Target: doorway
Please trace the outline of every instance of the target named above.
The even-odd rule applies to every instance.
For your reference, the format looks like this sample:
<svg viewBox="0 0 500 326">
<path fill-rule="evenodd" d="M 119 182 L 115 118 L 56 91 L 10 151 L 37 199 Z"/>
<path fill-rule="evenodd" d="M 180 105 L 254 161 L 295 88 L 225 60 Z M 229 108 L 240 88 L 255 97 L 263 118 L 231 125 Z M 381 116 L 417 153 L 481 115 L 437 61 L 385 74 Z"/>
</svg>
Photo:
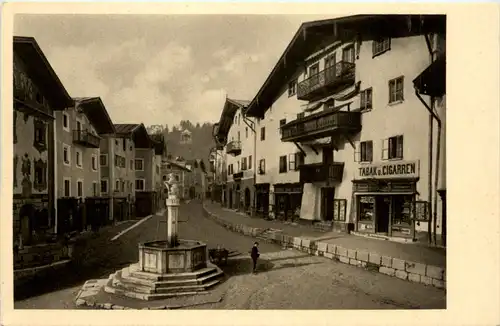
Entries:
<svg viewBox="0 0 500 326">
<path fill-rule="evenodd" d="M 248 210 L 250 206 L 251 197 L 249 188 L 245 188 L 244 196 L 244 200 L 245 210 Z"/>
<path fill-rule="evenodd" d="M 229 196 L 228 197 L 228 208 L 232 209 L 233 205 L 231 204 L 233 203 L 232 199 L 233 195 L 232 192 L 234 191 L 230 190 L 228 192 Z"/>
<path fill-rule="evenodd" d="M 391 201 L 390 197 L 382 196 L 376 196 L 376 204 L 375 202 L 376 212 L 375 217 L 376 219 L 375 224 L 375 229 L 377 233 L 381 233 L 388 234 L 389 228 L 389 221 L 390 215 Z"/>
<path fill-rule="evenodd" d="M 321 188 L 322 207 L 321 205 L 323 220 L 328 221 L 333 221 L 334 213 L 334 209 L 333 205 L 334 201 L 335 188 L 333 187 L 327 187 L 325 188 Z"/>
</svg>

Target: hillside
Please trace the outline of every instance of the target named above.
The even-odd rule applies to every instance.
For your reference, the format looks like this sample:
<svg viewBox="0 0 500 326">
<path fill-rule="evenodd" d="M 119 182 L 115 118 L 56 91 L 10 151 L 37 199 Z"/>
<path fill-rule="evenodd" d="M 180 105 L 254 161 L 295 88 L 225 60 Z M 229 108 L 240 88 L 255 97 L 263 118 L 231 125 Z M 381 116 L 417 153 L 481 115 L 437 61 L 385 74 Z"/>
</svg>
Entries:
<svg viewBox="0 0 500 326">
<path fill-rule="evenodd" d="M 207 163 L 210 150 L 215 144 L 212 135 L 213 124 L 207 123 L 193 125 L 189 120 L 182 120 L 179 125 L 175 125 L 171 127 L 167 125 L 155 125 L 147 127 L 149 133 L 154 134 L 159 133 L 163 134 L 167 144 L 167 153 L 174 158 L 179 156 L 187 160 L 201 159 Z M 181 143 L 181 131 L 188 130 L 191 134 L 191 143 Z"/>
</svg>

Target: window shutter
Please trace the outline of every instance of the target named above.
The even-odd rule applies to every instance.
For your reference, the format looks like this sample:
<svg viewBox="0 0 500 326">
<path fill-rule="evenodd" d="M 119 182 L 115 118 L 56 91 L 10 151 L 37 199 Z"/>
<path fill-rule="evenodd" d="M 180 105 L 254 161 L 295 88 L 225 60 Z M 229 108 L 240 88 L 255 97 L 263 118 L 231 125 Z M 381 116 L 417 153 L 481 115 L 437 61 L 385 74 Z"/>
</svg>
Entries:
<svg viewBox="0 0 500 326">
<path fill-rule="evenodd" d="M 383 139 L 382 142 L 382 160 L 388 160 L 389 148 L 389 140 L 387 139 Z"/>
<path fill-rule="evenodd" d="M 397 137 L 397 157 L 401 159 L 403 158 L 403 137 L 402 135 Z"/>
<path fill-rule="evenodd" d="M 360 148 L 361 150 L 361 146 L 360 142 L 356 142 L 355 144 L 354 153 L 354 161 L 356 162 L 360 162 L 361 160 L 361 153 Z"/>
</svg>

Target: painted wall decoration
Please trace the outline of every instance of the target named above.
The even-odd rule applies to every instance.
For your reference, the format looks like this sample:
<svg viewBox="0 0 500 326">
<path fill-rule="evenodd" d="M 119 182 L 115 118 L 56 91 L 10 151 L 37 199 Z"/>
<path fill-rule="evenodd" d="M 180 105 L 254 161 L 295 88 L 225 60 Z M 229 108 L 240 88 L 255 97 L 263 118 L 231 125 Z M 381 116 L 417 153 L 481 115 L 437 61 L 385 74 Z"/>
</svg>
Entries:
<svg viewBox="0 0 500 326">
<path fill-rule="evenodd" d="M 34 138 L 33 147 L 37 149 L 39 153 L 41 153 L 47 150 L 47 127 L 46 123 L 42 120 L 38 119 L 33 119 L 34 129 Z"/>
</svg>

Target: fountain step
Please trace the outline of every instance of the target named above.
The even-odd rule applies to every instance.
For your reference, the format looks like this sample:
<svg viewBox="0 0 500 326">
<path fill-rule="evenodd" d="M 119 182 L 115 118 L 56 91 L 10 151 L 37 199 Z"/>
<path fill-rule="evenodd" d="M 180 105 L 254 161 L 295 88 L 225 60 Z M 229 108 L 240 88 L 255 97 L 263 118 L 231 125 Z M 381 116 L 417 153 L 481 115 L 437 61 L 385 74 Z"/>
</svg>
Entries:
<svg viewBox="0 0 500 326">
<path fill-rule="evenodd" d="M 169 293 L 188 292 L 200 292 L 204 291 L 220 282 L 219 278 L 213 278 L 217 276 L 222 276 L 216 273 L 209 279 L 205 282 L 201 284 L 193 283 L 195 284 L 175 283 L 171 283 L 167 286 L 156 287 L 156 283 L 152 282 L 148 285 L 138 284 L 134 282 L 134 279 L 127 278 L 123 278 L 119 270 L 111 279 L 111 286 L 114 288 L 136 293 L 141 294 Z"/>
<path fill-rule="evenodd" d="M 140 271 L 137 269 L 130 268 L 129 272 L 132 277 L 153 281 L 167 281 L 172 280 L 193 279 L 203 277 L 218 270 L 214 267 L 206 267 L 194 272 L 177 273 L 169 274 L 165 274 L 161 275 L 147 272 Z"/>
<path fill-rule="evenodd" d="M 155 288 L 157 289 L 164 288 L 168 288 L 175 287 L 181 285 L 203 285 L 208 284 L 209 281 L 222 278 L 224 272 L 216 271 L 215 272 L 199 278 L 191 279 L 173 280 L 165 281 L 159 281 L 154 283 Z"/>
<path fill-rule="evenodd" d="M 192 291 L 169 293 L 153 293 L 155 294 L 133 292 L 123 288 L 115 287 L 111 284 L 111 280 L 104 288 L 105 292 L 108 293 L 131 298 L 148 301 L 165 299 L 167 298 L 181 296 L 202 294 L 207 292 L 200 292 Z"/>
</svg>

